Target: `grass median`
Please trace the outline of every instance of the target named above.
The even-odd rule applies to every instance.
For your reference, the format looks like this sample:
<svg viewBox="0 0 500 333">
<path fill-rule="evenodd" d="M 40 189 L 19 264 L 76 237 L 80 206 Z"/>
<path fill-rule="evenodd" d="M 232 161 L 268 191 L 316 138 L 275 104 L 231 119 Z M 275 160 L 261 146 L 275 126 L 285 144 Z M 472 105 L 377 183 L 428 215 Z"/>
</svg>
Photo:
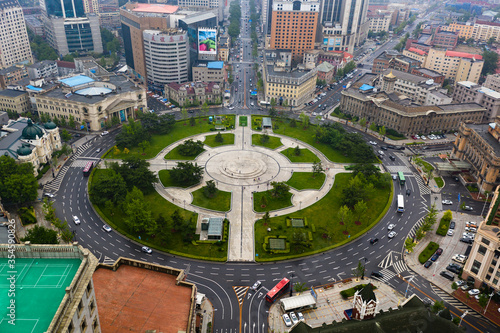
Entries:
<svg viewBox="0 0 500 333">
<path fill-rule="evenodd" d="M 320 160 L 318 156 L 317 156 L 309 150 L 307 149 L 299 149 L 301 154 L 297 155 L 296 154 L 296 149 L 294 148 L 288 148 L 280 152 L 282 154 L 288 158 L 291 162 L 296 163 L 308 163 L 319 162 Z"/>
<path fill-rule="evenodd" d="M 192 191 L 193 199 L 192 204 L 199 207 L 208 209 L 216 211 L 226 212 L 230 210 L 231 206 L 231 192 L 227 192 L 218 190 L 214 197 L 209 198 L 204 195 L 205 187 L 203 187 L 193 192 Z"/>
<path fill-rule="evenodd" d="M 317 190 L 321 188 L 325 180 L 326 176 L 323 172 L 319 174 L 314 177 L 312 172 L 294 172 L 291 178 L 287 182 L 288 185 L 297 190 L 307 190 L 305 189 Z"/>
</svg>

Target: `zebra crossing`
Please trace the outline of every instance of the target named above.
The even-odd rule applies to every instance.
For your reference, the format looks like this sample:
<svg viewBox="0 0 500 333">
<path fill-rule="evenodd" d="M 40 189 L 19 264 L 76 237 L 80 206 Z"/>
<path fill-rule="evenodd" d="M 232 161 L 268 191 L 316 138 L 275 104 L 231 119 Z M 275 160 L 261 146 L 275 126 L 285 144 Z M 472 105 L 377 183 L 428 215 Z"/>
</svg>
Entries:
<svg viewBox="0 0 500 333">
<path fill-rule="evenodd" d="M 411 173 L 411 171 L 409 167 L 404 165 L 394 165 L 390 166 L 385 166 L 387 170 L 391 173 L 403 172 L 404 173 Z"/>
<path fill-rule="evenodd" d="M 91 143 L 89 142 L 88 142 L 84 144 L 80 146 L 79 146 L 75 154 L 73 155 L 77 157 L 78 156 L 85 151 L 89 147 Z"/>
<path fill-rule="evenodd" d="M 452 296 L 440 289 L 431 284 L 431 287 L 434 293 L 440 298 L 447 303 L 460 310 L 464 312 L 468 310 L 468 315 L 478 318 L 483 318 L 481 315 L 474 310 Z"/>
<path fill-rule="evenodd" d="M 105 264 L 109 265 L 113 265 L 115 262 L 115 260 L 107 256 L 105 256 L 103 262 Z"/>
<path fill-rule="evenodd" d="M 430 188 L 424 184 L 423 180 L 419 175 L 415 174 L 414 175 L 419 188 L 421 194 L 424 195 L 430 194 L 431 192 Z"/>
<path fill-rule="evenodd" d="M 383 269 L 380 272 L 383 276 L 378 278 L 373 276 L 371 277 L 383 282 L 387 282 L 391 280 L 395 275 L 403 273 L 401 272 L 409 271 L 408 266 L 404 262 L 399 252 L 392 251 L 387 254 L 377 266 Z"/>
<path fill-rule="evenodd" d="M 416 233 L 416 232 L 420 226 L 423 224 L 424 220 L 424 216 L 417 221 L 410 231 L 408 235 L 409 238 L 411 238 L 415 237 Z"/>
<path fill-rule="evenodd" d="M 86 159 L 78 159 L 74 161 L 71 163 L 70 167 L 77 168 L 84 168 L 87 164 L 88 162 L 93 160 L 98 161 L 100 160 L 97 158 L 88 158 Z M 94 165 L 96 165 L 95 163 Z"/>
<path fill-rule="evenodd" d="M 397 261 L 399 262 L 394 263 L 393 268 L 395 270 L 396 274 L 401 274 L 402 272 L 409 271 L 408 267 L 404 261 L 402 260 Z"/>
<path fill-rule="evenodd" d="M 44 193 L 45 191 L 52 192 L 57 192 L 65 175 L 69 168 L 69 166 L 63 166 L 55 179 L 51 181 L 51 182 L 44 185 Z"/>
<path fill-rule="evenodd" d="M 241 306 L 243 304 L 244 300 L 244 298 L 249 288 L 248 286 L 233 286 L 233 289 L 236 295 L 238 300 L 238 304 Z"/>
<path fill-rule="evenodd" d="M 388 268 L 386 268 L 380 271 L 380 272 L 382 275 L 382 277 L 377 277 L 371 276 L 372 279 L 375 279 L 379 281 L 387 283 L 388 282 L 397 275 L 397 274 Z"/>
</svg>

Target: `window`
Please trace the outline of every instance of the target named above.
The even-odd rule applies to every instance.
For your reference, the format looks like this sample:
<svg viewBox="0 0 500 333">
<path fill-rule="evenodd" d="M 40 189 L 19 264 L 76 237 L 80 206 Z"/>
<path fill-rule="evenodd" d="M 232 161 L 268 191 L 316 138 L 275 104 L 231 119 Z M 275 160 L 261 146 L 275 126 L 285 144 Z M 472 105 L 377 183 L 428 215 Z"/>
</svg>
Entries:
<svg viewBox="0 0 500 333">
<path fill-rule="evenodd" d="M 486 245 L 489 245 L 490 243 L 491 242 L 483 237 L 481 241 L 483 243 Z"/>
<path fill-rule="evenodd" d="M 478 251 L 479 254 L 484 255 L 485 255 L 486 251 L 486 248 L 484 246 L 480 245 Z"/>
<path fill-rule="evenodd" d="M 478 272 L 481 266 L 481 263 L 479 261 L 475 260 L 474 260 L 471 270 L 473 273 L 478 274 Z"/>
</svg>

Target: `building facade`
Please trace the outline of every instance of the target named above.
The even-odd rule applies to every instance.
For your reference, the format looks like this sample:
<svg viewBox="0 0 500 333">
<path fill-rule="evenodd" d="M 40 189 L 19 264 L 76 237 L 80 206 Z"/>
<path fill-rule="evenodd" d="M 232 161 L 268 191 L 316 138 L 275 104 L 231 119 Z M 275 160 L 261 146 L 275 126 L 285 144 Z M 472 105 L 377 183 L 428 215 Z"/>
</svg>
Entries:
<svg viewBox="0 0 500 333">
<path fill-rule="evenodd" d="M 29 98 L 28 93 L 24 91 L 12 90 L 7 89 L 5 90 L 0 90 L 0 107 L 4 110 L 9 110 L 15 112 L 20 115 L 27 113 L 31 111 L 31 104 Z"/>
<path fill-rule="evenodd" d="M 192 74 L 194 82 L 216 82 L 222 87 L 224 87 L 227 76 L 226 70 L 224 66 L 224 61 L 215 61 L 217 62 L 199 63 L 192 67 Z"/>
<path fill-rule="evenodd" d="M 434 32 L 434 33 L 432 41 L 432 45 L 435 46 L 452 49 L 456 47 L 458 40 L 459 35 L 455 32 L 438 30 Z"/>
<path fill-rule="evenodd" d="M 173 29 L 164 30 L 143 30 L 144 52 L 144 56 L 146 68 L 148 86 L 156 90 L 163 90 L 165 85 L 171 82 L 182 83 L 188 81 L 189 62 L 189 49 L 187 32 L 180 29 Z"/>
<path fill-rule="evenodd" d="M 5 89 L 10 85 L 16 84 L 16 83 L 25 78 L 28 76 L 28 73 L 25 66 L 23 65 L 14 65 L 16 66 L 11 66 L 0 70 L 0 88 Z"/>
<path fill-rule="evenodd" d="M 323 62 L 316 68 L 317 70 L 318 80 L 321 80 L 328 84 L 332 82 L 335 72 L 335 66 L 334 66 L 327 62 Z"/>
<path fill-rule="evenodd" d="M 44 30 L 43 23 L 38 17 L 40 16 L 38 15 L 25 15 L 25 19 L 26 27 L 30 30 L 36 35 L 43 37 L 45 36 Z"/>
<path fill-rule="evenodd" d="M 188 82 L 183 84 L 170 83 L 165 86 L 165 97 L 176 103 L 181 107 L 185 106 L 200 105 L 206 102 L 209 104 L 222 104 L 222 90 L 220 85 L 216 82 L 211 82 L 207 83 L 201 82 Z"/>
<path fill-rule="evenodd" d="M 369 31 L 376 33 L 383 31 L 384 31 L 388 32 L 390 29 L 392 17 L 392 13 L 388 12 L 377 11 L 375 12 L 368 12 L 367 19 L 368 17 L 369 23 Z"/>
<path fill-rule="evenodd" d="M 18 63 L 28 63 L 33 62 L 32 54 L 25 23 L 23 11 L 17 0 L 0 0 L 0 36 L 2 36 L 0 39 L 0 69 L 8 67 Z"/>
<path fill-rule="evenodd" d="M 500 74 L 493 74 L 487 76 L 483 86 L 491 89 L 496 91 L 500 91 Z"/>
<path fill-rule="evenodd" d="M 388 93 L 397 92 L 402 94 L 410 98 L 412 102 L 422 105 L 426 103 L 427 95 L 431 92 L 436 91 L 441 85 L 434 83 L 433 79 L 429 79 L 398 70 L 389 69 L 381 73 L 379 79 L 379 87 L 384 91 Z"/>
<path fill-rule="evenodd" d="M 495 41 L 498 42 L 500 41 L 500 22 L 475 21 L 473 33 L 471 37 L 478 41 L 482 41 L 487 42 L 490 38 L 494 38 Z"/>
<path fill-rule="evenodd" d="M 471 174 L 476 178 L 478 187 L 481 193 L 485 191 L 492 192 L 500 183 L 499 175 L 500 171 L 500 145 L 498 140 L 500 137 L 500 120 L 497 118 L 494 123 L 487 124 L 471 123 L 461 123 L 458 132 L 452 151 L 452 157 L 466 161 L 472 165 Z"/>
<path fill-rule="evenodd" d="M 130 117 L 135 118 L 137 111 L 146 110 L 146 90 L 123 75 L 110 75 L 99 81 L 83 75 L 79 75 L 60 80 L 55 87 L 41 88 L 36 92 L 32 92 L 39 114 L 47 114 L 52 120 L 54 117 L 63 118 L 68 122 L 72 117 L 77 124 L 85 124 L 90 131 L 98 131 L 104 128 L 106 122 L 115 117 L 121 122 L 127 121 Z"/>
<path fill-rule="evenodd" d="M 463 278 L 467 279 L 470 277 L 474 278 L 474 287 L 481 288 L 485 284 L 489 287 L 495 290 L 500 290 L 500 239 L 498 233 L 499 222 L 497 217 L 499 214 L 498 202 L 500 201 L 500 194 L 499 187 L 496 187 L 491 205 L 487 215 L 484 221 L 480 223 L 468 258 L 463 270 Z"/>
<path fill-rule="evenodd" d="M 270 48 L 275 49 L 290 49 L 292 52 L 292 60 L 296 63 L 301 60 L 305 51 L 314 49 L 314 45 L 316 37 L 316 31 L 318 24 L 318 18 L 320 7 L 319 1 L 288 1 L 278 0 L 273 2 Z"/>
<path fill-rule="evenodd" d="M 47 78 L 55 76 L 59 75 L 58 74 L 58 67 L 56 61 L 50 60 L 43 60 L 43 61 L 27 66 L 28 73 L 29 79 Z"/>
<path fill-rule="evenodd" d="M 455 82 L 464 81 L 469 81 L 477 83 L 480 77 L 484 62 L 481 55 L 452 51 L 442 50 L 431 48 L 424 64 L 423 67 L 439 72 L 444 74 L 447 79 L 455 80 Z"/>
<path fill-rule="evenodd" d="M 376 92 L 371 85 L 359 86 L 361 83 L 356 83 L 352 87 L 341 92 L 340 109 L 345 113 L 361 118 L 365 118 L 369 122 L 395 130 L 400 133 L 407 135 L 417 134 L 421 133 L 425 134 L 433 132 L 445 132 L 456 130 L 462 121 L 467 121 L 480 122 L 486 109 L 475 103 L 432 106 L 414 106 L 397 93 Z"/>
<path fill-rule="evenodd" d="M 472 38 L 474 30 L 474 25 L 468 24 L 451 23 L 447 26 L 442 26 L 441 29 L 453 32 L 458 32 L 458 36 L 466 39 L 471 38 Z"/>
<path fill-rule="evenodd" d="M 484 107 L 486 111 L 482 122 L 494 122 L 497 117 L 500 116 L 500 93 L 491 89 L 484 87 L 482 87 L 472 82 L 467 81 L 457 82 L 454 90 L 453 99 L 454 103 L 467 103 L 474 102 Z"/>
</svg>

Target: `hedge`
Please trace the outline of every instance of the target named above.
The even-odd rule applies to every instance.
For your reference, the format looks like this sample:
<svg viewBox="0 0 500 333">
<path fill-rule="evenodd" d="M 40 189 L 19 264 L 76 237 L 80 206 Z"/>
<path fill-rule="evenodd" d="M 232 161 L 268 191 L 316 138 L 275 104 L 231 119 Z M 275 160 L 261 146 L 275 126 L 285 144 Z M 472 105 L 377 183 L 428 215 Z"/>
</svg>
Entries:
<svg viewBox="0 0 500 333">
<path fill-rule="evenodd" d="M 346 289 L 341 291 L 340 294 L 344 299 L 348 299 L 350 297 L 354 296 L 355 292 L 363 289 L 367 284 L 360 284 L 348 289 Z M 375 290 L 378 288 L 375 286 L 373 286 L 373 290 Z"/>
<path fill-rule="evenodd" d="M 440 221 L 439 226 L 436 231 L 436 234 L 443 236 L 446 236 L 449 228 L 450 223 L 452 219 L 452 214 L 450 210 L 449 210 L 447 211 L 446 211 Z"/>
<path fill-rule="evenodd" d="M 434 242 L 430 242 L 424 250 L 420 253 L 419 257 L 419 261 L 422 265 L 423 264 L 429 260 L 429 259 L 435 252 L 439 247 L 439 245 L 438 244 Z"/>
<path fill-rule="evenodd" d="M 18 210 L 19 217 L 23 226 L 25 226 L 29 224 L 35 224 L 38 222 L 37 221 L 33 207 L 34 206 L 29 206 L 31 207 L 23 207 Z"/>
</svg>

